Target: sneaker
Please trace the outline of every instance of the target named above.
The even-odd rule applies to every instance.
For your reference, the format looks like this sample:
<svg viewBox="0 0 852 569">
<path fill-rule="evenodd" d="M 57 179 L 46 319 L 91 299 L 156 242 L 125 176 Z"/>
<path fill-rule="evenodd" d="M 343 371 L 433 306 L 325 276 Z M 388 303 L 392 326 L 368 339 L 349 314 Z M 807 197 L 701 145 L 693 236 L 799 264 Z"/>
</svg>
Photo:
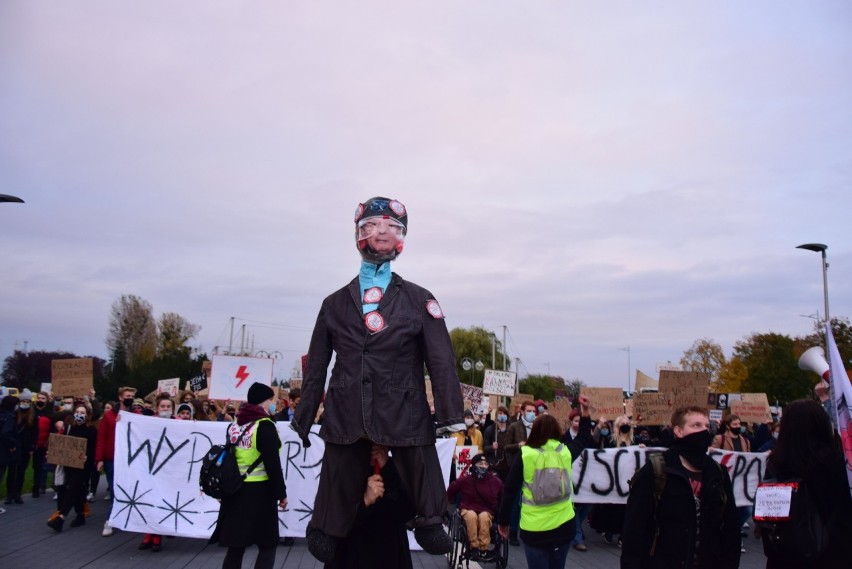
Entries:
<svg viewBox="0 0 852 569">
<path fill-rule="evenodd" d="M 604 533 L 604 540 L 607 544 L 611 544 L 610 545 L 614 543 L 613 536 L 611 533 Z"/>
<path fill-rule="evenodd" d="M 746 553 L 746 549 L 743 547 L 741 547 L 741 553 Z"/>
<path fill-rule="evenodd" d="M 444 555 L 453 550 L 453 542 L 449 535 L 444 531 L 444 527 L 441 523 L 437 523 L 415 528 L 414 532 L 417 543 L 428 553 L 434 555 Z"/>
<path fill-rule="evenodd" d="M 152 537 L 151 548 L 152 552 L 160 552 L 162 548 L 162 536 L 157 535 Z"/>
<path fill-rule="evenodd" d="M 104 498 L 105 501 L 109 501 L 112 500 L 112 496 L 110 492 L 108 491 L 107 491 Z"/>
<path fill-rule="evenodd" d="M 320 530 L 312 528 L 309 525 L 306 536 L 306 540 L 309 552 L 318 560 L 324 563 L 329 563 L 334 559 L 338 542 L 338 539 L 328 535 Z"/>
<path fill-rule="evenodd" d="M 91 492 L 87 494 L 86 499 L 87 502 L 92 502 L 94 501 L 95 497 L 94 493 L 91 493 Z"/>
<path fill-rule="evenodd" d="M 106 522 L 105 522 L 103 527 L 102 534 L 103 537 L 108 537 L 112 535 L 113 534 L 113 530 L 108 521 Z"/>
<path fill-rule="evenodd" d="M 583 543 L 578 543 L 573 546 L 575 550 L 582 552 L 586 552 L 587 550 L 587 546 Z"/>
<path fill-rule="evenodd" d="M 54 493 L 52 498 L 55 502 L 57 499 L 57 495 L 58 494 Z"/>
<path fill-rule="evenodd" d="M 4 508 L 0 508 L 0 515 L 5 514 L 6 510 Z"/>
<path fill-rule="evenodd" d="M 58 516 L 50 520 L 47 523 L 48 526 L 58 533 L 61 532 L 64 524 L 64 519 Z"/>
</svg>

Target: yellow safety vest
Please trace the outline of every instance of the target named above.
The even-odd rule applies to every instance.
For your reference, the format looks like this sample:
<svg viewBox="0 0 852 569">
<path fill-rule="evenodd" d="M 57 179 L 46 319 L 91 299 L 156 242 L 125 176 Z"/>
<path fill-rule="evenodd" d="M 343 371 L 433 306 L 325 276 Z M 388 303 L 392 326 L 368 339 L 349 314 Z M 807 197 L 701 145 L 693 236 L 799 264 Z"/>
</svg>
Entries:
<svg viewBox="0 0 852 569">
<path fill-rule="evenodd" d="M 524 481 L 522 487 L 520 528 L 529 531 L 545 531 L 557 528 L 573 518 L 575 514 L 571 497 L 572 492 L 571 471 L 571 454 L 567 447 L 558 441 L 550 439 L 540 448 L 532 448 L 526 445 L 521 447 L 521 455 Z M 533 493 L 537 476 L 541 481 L 545 476 L 553 483 L 562 486 L 563 496 L 552 495 L 543 500 L 540 495 L 537 500 Z"/>
<path fill-rule="evenodd" d="M 262 421 L 268 421 L 273 422 L 268 418 L 264 418 L 257 421 L 252 425 L 248 427 L 248 433 L 244 432 L 235 446 L 235 456 L 240 473 L 245 475 L 251 465 L 261 456 L 257 448 L 256 440 L 258 427 Z M 262 459 L 255 468 L 244 479 L 245 482 L 261 482 L 269 479 Z"/>
</svg>

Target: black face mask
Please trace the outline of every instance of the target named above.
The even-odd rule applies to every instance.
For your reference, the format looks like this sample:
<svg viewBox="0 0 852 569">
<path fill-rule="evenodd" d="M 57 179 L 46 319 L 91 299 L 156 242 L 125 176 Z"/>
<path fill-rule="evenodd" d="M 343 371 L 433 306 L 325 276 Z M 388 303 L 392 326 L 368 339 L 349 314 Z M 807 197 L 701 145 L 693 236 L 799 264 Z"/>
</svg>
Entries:
<svg viewBox="0 0 852 569">
<path fill-rule="evenodd" d="M 36 402 L 35 406 L 39 409 L 43 409 L 45 407 L 46 403 L 44 402 L 38 401 L 40 402 Z"/>
<path fill-rule="evenodd" d="M 488 471 L 487 467 L 474 466 L 471 469 L 472 474 L 479 479 L 483 479 L 486 475 Z"/>
<path fill-rule="evenodd" d="M 691 434 L 681 438 L 676 438 L 672 446 L 685 459 L 691 464 L 696 467 L 701 467 L 709 446 L 712 442 L 713 436 L 708 430 L 702 430 Z"/>
<path fill-rule="evenodd" d="M 124 407 L 129 408 L 132 406 L 134 399 L 132 398 L 126 398 L 122 400 Z"/>
<path fill-rule="evenodd" d="M 625 434 L 629 433 L 631 429 L 631 425 L 624 424 L 619 427 L 619 431 L 624 434 Z"/>
</svg>

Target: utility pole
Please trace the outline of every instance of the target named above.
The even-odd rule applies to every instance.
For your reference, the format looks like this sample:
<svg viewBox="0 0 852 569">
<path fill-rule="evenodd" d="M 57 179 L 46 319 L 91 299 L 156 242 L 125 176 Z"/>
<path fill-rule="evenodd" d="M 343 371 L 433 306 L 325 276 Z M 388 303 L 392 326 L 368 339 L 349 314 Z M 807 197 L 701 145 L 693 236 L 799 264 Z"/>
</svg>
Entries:
<svg viewBox="0 0 852 569">
<path fill-rule="evenodd" d="M 503 350 L 503 371 L 507 371 L 506 351 L 506 342 L 507 326 L 503 324 L 503 346 L 502 344 Z"/>
<path fill-rule="evenodd" d="M 233 343 L 234 325 L 235 317 L 231 316 L 230 319 L 230 330 L 228 350 L 228 355 L 233 355 Z"/>
</svg>

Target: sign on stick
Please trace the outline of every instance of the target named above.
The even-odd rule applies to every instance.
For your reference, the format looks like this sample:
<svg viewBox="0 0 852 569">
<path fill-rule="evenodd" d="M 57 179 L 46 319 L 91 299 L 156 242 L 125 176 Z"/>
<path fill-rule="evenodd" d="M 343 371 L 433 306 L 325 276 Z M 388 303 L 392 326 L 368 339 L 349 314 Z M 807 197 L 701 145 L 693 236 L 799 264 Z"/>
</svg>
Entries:
<svg viewBox="0 0 852 569">
<path fill-rule="evenodd" d="M 483 392 L 487 394 L 500 395 L 510 397 L 514 396 L 516 391 L 516 372 L 486 369 L 483 382 Z"/>
<path fill-rule="evenodd" d="M 64 435 L 56 433 L 50 433 L 48 441 L 48 463 L 81 469 L 85 467 L 87 440 L 84 438 Z"/>
<path fill-rule="evenodd" d="M 168 393 L 172 397 L 177 397 L 179 388 L 179 378 L 169 378 L 171 379 L 158 380 L 158 394 L 163 393 Z"/>
<path fill-rule="evenodd" d="M 596 421 L 601 417 L 611 419 L 624 414 L 623 395 L 622 389 L 618 388 L 584 387 L 581 390 L 580 395 L 588 397 L 590 404 L 590 413 L 591 419 Z"/>
<path fill-rule="evenodd" d="M 636 393 L 633 398 L 634 418 L 638 425 L 646 426 L 655 425 L 669 425 L 671 418 L 672 410 L 669 404 L 667 395 L 658 393 Z"/>
<path fill-rule="evenodd" d="M 246 401 L 249 387 L 256 382 L 271 386 L 274 359 L 270 358 L 258 358 L 254 357 L 214 355 L 212 364 L 211 375 L 209 379 L 209 398 L 214 399 L 229 399 L 237 401 Z"/>
<path fill-rule="evenodd" d="M 64 359 L 52 360 L 51 364 L 52 374 L 52 385 L 55 394 L 61 397 L 68 396 L 86 395 L 93 387 L 93 358 L 74 358 L 72 359 Z"/>
</svg>

